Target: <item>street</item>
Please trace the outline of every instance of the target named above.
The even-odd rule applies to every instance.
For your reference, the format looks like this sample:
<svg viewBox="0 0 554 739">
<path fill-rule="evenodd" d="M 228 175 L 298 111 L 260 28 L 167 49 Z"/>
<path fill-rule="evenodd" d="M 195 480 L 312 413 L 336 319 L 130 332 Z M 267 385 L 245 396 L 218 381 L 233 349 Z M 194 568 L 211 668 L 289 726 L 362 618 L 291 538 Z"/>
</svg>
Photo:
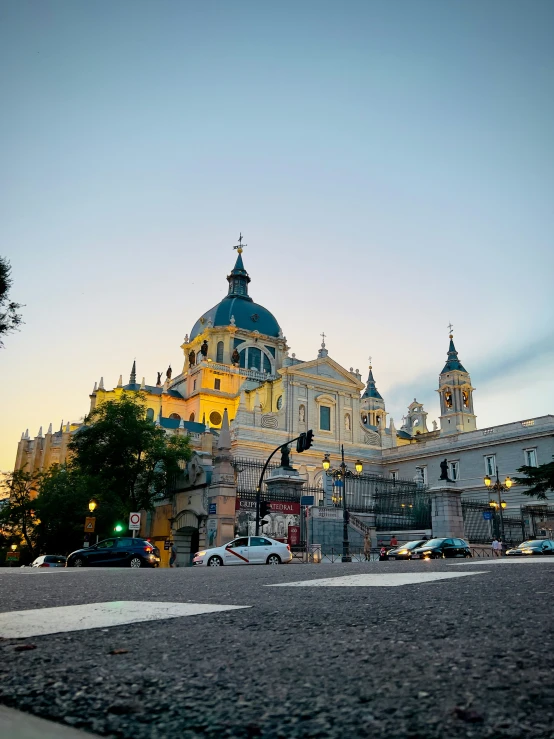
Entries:
<svg viewBox="0 0 554 739">
<path fill-rule="evenodd" d="M 554 558 L 535 557 L 527 559 L 397 562 L 151 570 L 115 569 L 0 569 L 1 703 L 96 734 L 127 739 L 200 738 L 318 739 L 485 737 L 551 737 L 554 724 L 554 682 L 552 676 L 552 585 Z M 212 609 L 187 608 L 193 615 L 183 615 L 182 607 L 168 604 L 205 604 Z M 58 611 L 11 616 L 15 612 L 52 608 Z M 60 609 L 89 604 L 111 604 L 88 609 Z M 230 610 L 214 610 L 213 606 L 236 606 Z M 136 602 L 120 608 L 112 602 Z M 36 647 L 19 651 L 22 644 Z"/>
</svg>

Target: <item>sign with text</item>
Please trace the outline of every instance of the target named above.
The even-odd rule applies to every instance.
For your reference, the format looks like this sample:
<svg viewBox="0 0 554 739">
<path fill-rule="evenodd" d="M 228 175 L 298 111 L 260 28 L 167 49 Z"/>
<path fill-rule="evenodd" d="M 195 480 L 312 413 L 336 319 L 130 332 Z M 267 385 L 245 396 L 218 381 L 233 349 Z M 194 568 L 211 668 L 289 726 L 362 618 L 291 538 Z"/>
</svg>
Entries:
<svg viewBox="0 0 554 739">
<path fill-rule="evenodd" d="M 20 556 L 20 552 L 18 551 L 7 551 L 6 554 L 6 558 L 5 556 L 6 561 L 19 561 Z"/>
<path fill-rule="evenodd" d="M 211 515 L 215 515 L 217 512 L 217 508 L 216 503 L 209 503 L 208 509 L 209 507 L 208 514 Z"/>
<path fill-rule="evenodd" d="M 84 531 L 92 534 L 95 530 L 95 526 L 96 518 L 94 517 L 85 517 Z"/>
<path fill-rule="evenodd" d="M 140 512 L 131 512 L 129 516 L 129 524 L 128 526 L 129 530 L 140 530 L 141 514 Z"/>
<path fill-rule="evenodd" d="M 169 540 L 165 540 L 164 543 L 164 550 L 169 550 L 171 547 L 172 546 L 172 542 Z"/>
<path fill-rule="evenodd" d="M 288 534 L 287 538 L 289 546 L 298 546 L 300 543 L 300 526 L 290 525 L 288 527 Z"/>
<path fill-rule="evenodd" d="M 277 513 L 299 515 L 300 513 L 300 502 L 296 501 L 291 502 L 281 501 L 269 501 L 269 507 L 270 513 Z M 256 507 L 256 500 L 246 500 L 237 498 L 236 505 L 236 510 L 242 510 L 255 511 Z"/>
<path fill-rule="evenodd" d="M 301 506 L 313 506 L 314 504 L 314 496 L 302 496 L 300 502 Z"/>
<path fill-rule="evenodd" d="M 493 518 L 493 513 L 489 511 L 484 511 L 482 515 L 484 520 L 492 520 Z"/>
</svg>

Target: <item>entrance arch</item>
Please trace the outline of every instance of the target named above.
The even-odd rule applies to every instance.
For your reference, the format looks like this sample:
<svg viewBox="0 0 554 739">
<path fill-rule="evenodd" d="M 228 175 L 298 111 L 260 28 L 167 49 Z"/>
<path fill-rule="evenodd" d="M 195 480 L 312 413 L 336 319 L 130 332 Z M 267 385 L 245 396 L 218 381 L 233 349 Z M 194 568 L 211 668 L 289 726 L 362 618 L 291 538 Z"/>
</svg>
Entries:
<svg viewBox="0 0 554 739">
<path fill-rule="evenodd" d="M 199 518 L 195 512 L 191 510 L 184 510 L 175 517 L 172 528 L 172 536 L 177 554 L 176 567 L 186 567 L 192 565 L 192 557 L 199 547 Z"/>
</svg>

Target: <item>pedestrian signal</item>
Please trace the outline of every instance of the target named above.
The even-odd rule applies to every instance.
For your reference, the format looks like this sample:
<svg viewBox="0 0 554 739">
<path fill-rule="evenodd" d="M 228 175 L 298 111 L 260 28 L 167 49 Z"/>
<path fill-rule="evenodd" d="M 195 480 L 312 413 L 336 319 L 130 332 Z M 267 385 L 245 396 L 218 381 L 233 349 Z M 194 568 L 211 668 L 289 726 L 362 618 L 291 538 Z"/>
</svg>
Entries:
<svg viewBox="0 0 554 739">
<path fill-rule="evenodd" d="M 302 432 L 297 440 L 296 449 L 297 452 L 300 453 L 307 450 L 312 446 L 313 442 L 313 430 L 309 430 L 308 432 Z"/>
<path fill-rule="evenodd" d="M 261 501 L 260 506 L 260 517 L 262 518 L 266 516 L 270 513 L 270 503 L 267 501 Z"/>
</svg>

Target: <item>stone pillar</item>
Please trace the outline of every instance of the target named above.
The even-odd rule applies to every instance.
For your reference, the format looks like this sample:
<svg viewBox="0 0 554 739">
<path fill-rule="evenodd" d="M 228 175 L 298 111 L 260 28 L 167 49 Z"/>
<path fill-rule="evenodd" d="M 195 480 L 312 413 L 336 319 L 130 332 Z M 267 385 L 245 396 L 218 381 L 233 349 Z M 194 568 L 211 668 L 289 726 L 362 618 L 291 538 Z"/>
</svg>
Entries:
<svg viewBox="0 0 554 739">
<path fill-rule="evenodd" d="M 448 537 L 465 538 L 465 534 L 461 502 L 461 495 L 463 491 L 456 487 L 454 483 L 443 482 L 441 485 L 430 488 L 429 493 L 430 493 L 432 509 L 432 532 L 433 538 Z"/>
<path fill-rule="evenodd" d="M 293 499 L 299 501 L 301 494 L 301 490 L 305 483 L 304 479 L 300 478 L 298 471 L 288 466 L 281 466 L 272 471 L 271 477 L 266 478 L 265 482 L 270 496 L 270 511 L 271 509 L 271 500 L 284 501 Z M 302 521 L 302 514 L 299 522 L 301 533 L 304 526 L 307 526 L 307 520 Z M 260 527 L 260 533 L 264 534 L 264 527 Z M 288 531 L 285 531 L 285 536 L 288 536 Z"/>
<path fill-rule="evenodd" d="M 225 409 L 217 445 L 217 451 L 212 476 L 212 482 L 207 492 L 208 496 L 208 517 L 206 527 L 206 544 L 208 548 L 221 546 L 234 538 L 235 525 L 236 488 L 234 471 L 232 466 L 231 443 L 227 408 Z"/>
</svg>

